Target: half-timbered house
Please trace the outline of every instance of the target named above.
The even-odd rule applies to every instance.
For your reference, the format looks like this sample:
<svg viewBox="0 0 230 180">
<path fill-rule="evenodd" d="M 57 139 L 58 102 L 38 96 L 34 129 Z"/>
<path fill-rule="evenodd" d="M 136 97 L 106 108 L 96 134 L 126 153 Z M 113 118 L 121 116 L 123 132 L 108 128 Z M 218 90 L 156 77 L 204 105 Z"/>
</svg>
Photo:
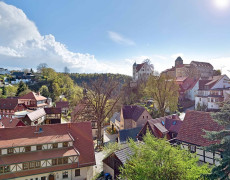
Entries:
<svg viewBox="0 0 230 180">
<path fill-rule="evenodd" d="M 30 126 L 11 128 L 4 128 L 0 129 L 0 179 L 11 179 L 26 180 L 24 179 L 32 180 L 58 180 L 65 179 L 69 180 L 71 179 L 75 180 L 92 179 L 93 173 L 93 165 L 95 165 L 95 159 L 91 128 L 91 124 L 87 122 L 83 122 L 81 123 L 72 123 L 37 126 Z"/>
<path fill-rule="evenodd" d="M 187 111 L 184 119 L 180 129 L 176 138 L 177 143 L 181 145 L 181 148 L 188 150 L 193 153 L 196 153 L 199 158 L 200 161 L 218 165 L 220 163 L 216 160 L 221 157 L 221 153 L 219 152 L 209 152 L 204 150 L 204 147 L 206 147 L 210 145 L 219 142 L 213 141 L 211 141 L 203 137 L 205 134 L 204 130 L 209 131 L 219 131 L 223 129 L 218 123 L 213 120 L 210 114 L 211 113 L 206 112 L 196 111 Z"/>
</svg>

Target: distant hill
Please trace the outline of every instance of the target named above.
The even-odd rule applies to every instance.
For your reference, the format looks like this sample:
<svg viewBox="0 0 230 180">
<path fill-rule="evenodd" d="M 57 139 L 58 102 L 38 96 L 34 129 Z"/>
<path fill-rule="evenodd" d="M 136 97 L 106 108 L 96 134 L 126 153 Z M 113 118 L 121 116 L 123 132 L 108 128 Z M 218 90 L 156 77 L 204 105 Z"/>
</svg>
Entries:
<svg viewBox="0 0 230 180">
<path fill-rule="evenodd" d="M 111 77 L 112 77 L 117 80 L 122 84 L 131 80 L 131 76 L 123 75 L 119 74 L 103 73 L 85 74 L 86 73 L 81 74 L 77 73 L 71 73 L 70 76 L 73 80 L 76 83 L 80 86 L 82 86 L 83 81 L 84 82 L 88 84 L 90 84 L 90 81 L 93 81 L 102 77 L 106 80 L 107 79 Z"/>
</svg>

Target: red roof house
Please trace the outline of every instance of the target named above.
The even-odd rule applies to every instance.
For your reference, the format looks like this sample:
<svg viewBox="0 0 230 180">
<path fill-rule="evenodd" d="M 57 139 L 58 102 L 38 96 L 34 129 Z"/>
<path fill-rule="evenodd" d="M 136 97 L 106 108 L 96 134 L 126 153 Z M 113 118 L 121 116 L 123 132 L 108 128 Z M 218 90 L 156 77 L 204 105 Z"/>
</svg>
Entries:
<svg viewBox="0 0 230 180">
<path fill-rule="evenodd" d="M 1 150 L 0 159 L 0 171 L 1 169 L 0 179 L 8 179 L 22 177 L 25 179 L 30 179 L 31 175 L 40 179 L 52 179 L 57 176 L 61 179 L 67 178 L 72 179 L 76 178 L 85 179 L 92 179 L 93 166 L 95 165 L 95 159 L 91 125 L 89 122 L 83 122 L 81 123 L 71 123 L 50 125 L 18 127 L 14 128 L 4 128 L 0 129 L 0 152 Z"/>
</svg>

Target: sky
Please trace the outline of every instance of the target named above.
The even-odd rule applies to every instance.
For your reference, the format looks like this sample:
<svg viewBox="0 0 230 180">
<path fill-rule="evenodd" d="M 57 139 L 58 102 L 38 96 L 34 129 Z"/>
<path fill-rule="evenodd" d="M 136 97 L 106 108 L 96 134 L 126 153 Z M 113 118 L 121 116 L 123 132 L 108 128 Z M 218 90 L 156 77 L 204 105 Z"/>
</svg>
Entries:
<svg viewBox="0 0 230 180">
<path fill-rule="evenodd" d="M 230 0 L 134 0 L 70 0 L 66 1 L 62 0 L 6 0 L 0 2 L 0 66 L 11 69 L 36 68 L 39 63 L 46 63 L 51 67 L 60 72 L 64 71 L 65 65 L 74 73 L 99 73 L 103 72 L 118 73 L 132 75 L 132 64 L 135 62 L 140 63 L 146 59 L 150 59 L 156 71 L 160 72 L 173 66 L 177 56 L 181 56 L 185 63 L 189 63 L 193 60 L 198 61 L 209 62 L 213 65 L 215 69 L 221 69 L 225 74 L 229 74 L 230 66 L 230 35 L 229 31 L 230 27 Z"/>
</svg>

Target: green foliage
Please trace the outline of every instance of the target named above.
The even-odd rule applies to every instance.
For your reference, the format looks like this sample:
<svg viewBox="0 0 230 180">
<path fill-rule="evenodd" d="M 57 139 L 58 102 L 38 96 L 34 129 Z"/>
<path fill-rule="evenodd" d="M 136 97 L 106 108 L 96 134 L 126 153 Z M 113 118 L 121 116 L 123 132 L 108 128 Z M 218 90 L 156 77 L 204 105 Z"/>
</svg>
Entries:
<svg viewBox="0 0 230 180">
<path fill-rule="evenodd" d="M 177 84 L 176 85 L 175 80 L 167 76 L 163 75 L 159 76 L 150 76 L 148 79 L 145 90 L 146 95 L 154 100 L 154 105 L 158 111 L 158 113 L 161 117 L 165 116 L 167 110 L 171 111 L 169 112 L 174 112 L 177 110 L 178 106 L 178 100 L 179 94 L 178 92 L 179 88 Z"/>
<path fill-rule="evenodd" d="M 12 85 L 14 86 L 10 85 L 5 87 L 6 94 L 4 94 L 8 97 L 14 97 L 16 95 L 17 91 L 17 86 Z"/>
<path fill-rule="evenodd" d="M 182 150 L 178 147 L 174 147 L 169 144 L 165 139 L 158 139 L 154 137 L 148 132 L 144 138 L 144 143 L 136 143 L 131 139 L 129 145 L 133 153 L 130 157 L 127 163 L 121 169 L 121 179 L 134 180 L 148 180 L 152 179 L 157 180 L 192 180 L 203 179 L 201 175 L 208 174 L 210 171 L 207 164 L 202 165 L 198 165 L 198 158 L 194 157 L 196 156 L 185 150 Z"/>
<path fill-rule="evenodd" d="M 39 93 L 40 92 L 42 96 L 46 97 L 50 97 L 50 95 L 48 87 L 45 85 L 44 85 L 39 89 Z"/>
<path fill-rule="evenodd" d="M 112 79 L 117 81 L 122 84 L 123 84 L 131 79 L 131 77 L 126 75 L 116 74 L 107 73 L 103 73 L 97 74 L 99 73 L 88 74 L 82 73 L 84 74 L 75 73 L 71 73 L 70 77 L 74 80 L 74 82 L 80 85 L 83 85 L 81 84 L 85 83 L 90 86 L 90 84 L 91 82 L 102 78 L 106 81 L 110 78 L 112 78 Z"/>
<path fill-rule="evenodd" d="M 219 131 L 205 131 L 206 133 L 205 137 L 210 140 L 217 141 L 218 141 L 218 143 L 211 145 L 206 149 L 213 152 L 221 150 L 222 158 L 220 162 L 220 165 L 213 168 L 212 173 L 209 177 L 211 179 L 217 179 L 226 180 L 230 179 L 230 128 L 229 130 L 230 124 L 230 105 L 229 103 L 225 103 L 221 109 L 220 112 L 214 113 L 212 115 L 213 119 L 219 124 L 223 126 L 223 130 Z"/>
<path fill-rule="evenodd" d="M 206 111 L 207 109 L 207 105 L 203 104 L 202 105 L 199 103 L 198 102 L 196 109 L 198 111 Z"/>
<path fill-rule="evenodd" d="M 28 91 L 28 88 L 26 84 L 22 81 L 20 81 L 18 85 L 17 92 L 16 91 L 16 96 L 22 95 L 22 92 L 26 91 L 27 89 Z"/>
<path fill-rule="evenodd" d="M 123 145 L 120 144 L 116 142 L 111 142 L 109 143 L 105 146 L 103 148 L 103 152 L 105 155 L 105 157 L 107 157 L 112 153 L 123 148 Z"/>
</svg>

